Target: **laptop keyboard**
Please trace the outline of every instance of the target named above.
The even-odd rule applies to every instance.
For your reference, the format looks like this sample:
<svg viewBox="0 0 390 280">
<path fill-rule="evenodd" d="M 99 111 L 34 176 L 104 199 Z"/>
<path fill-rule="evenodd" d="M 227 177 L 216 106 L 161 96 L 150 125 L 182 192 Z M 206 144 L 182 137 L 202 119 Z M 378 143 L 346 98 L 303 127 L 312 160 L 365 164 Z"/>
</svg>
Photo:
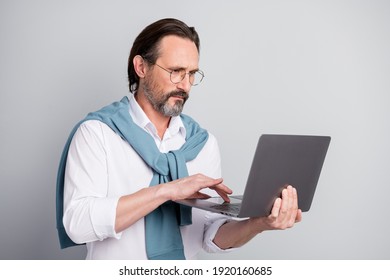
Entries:
<svg viewBox="0 0 390 280">
<path fill-rule="evenodd" d="M 211 206 L 211 208 L 224 212 L 227 212 L 238 213 L 240 209 L 241 205 L 242 204 L 236 203 L 225 203 L 223 204 L 219 204 Z"/>
</svg>

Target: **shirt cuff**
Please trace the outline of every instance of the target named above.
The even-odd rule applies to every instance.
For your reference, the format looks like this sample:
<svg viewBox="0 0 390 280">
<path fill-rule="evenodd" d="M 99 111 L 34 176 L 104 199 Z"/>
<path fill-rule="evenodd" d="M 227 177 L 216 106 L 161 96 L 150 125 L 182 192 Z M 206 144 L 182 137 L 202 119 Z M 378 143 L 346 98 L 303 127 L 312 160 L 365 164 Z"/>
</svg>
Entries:
<svg viewBox="0 0 390 280">
<path fill-rule="evenodd" d="M 206 219 L 210 221 L 206 222 L 205 229 L 203 248 L 203 249 L 209 253 L 225 253 L 233 251 L 237 249 L 237 248 L 222 249 L 216 245 L 213 241 L 218 230 L 222 225 L 231 220 L 231 219 L 227 218 L 224 216 L 217 214 L 212 213 L 208 213 L 207 215 L 206 213 Z"/>
<path fill-rule="evenodd" d="M 121 232 L 117 234 L 115 230 L 116 210 L 119 198 L 120 197 L 109 197 L 107 198 L 99 198 L 95 199 L 91 206 L 90 213 L 91 217 L 91 222 L 95 233 L 98 239 L 102 240 L 109 237 L 119 239 L 121 236 Z"/>
</svg>

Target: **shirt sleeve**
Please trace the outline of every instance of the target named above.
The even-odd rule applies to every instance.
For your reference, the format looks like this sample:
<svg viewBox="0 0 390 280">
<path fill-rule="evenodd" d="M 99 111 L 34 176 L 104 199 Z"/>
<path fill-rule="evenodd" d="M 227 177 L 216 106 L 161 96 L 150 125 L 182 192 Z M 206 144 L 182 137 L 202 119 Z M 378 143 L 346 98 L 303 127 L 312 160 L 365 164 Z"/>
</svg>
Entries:
<svg viewBox="0 0 390 280">
<path fill-rule="evenodd" d="M 64 185 L 64 213 L 63 222 L 67 233 L 72 240 L 76 243 L 85 243 L 104 239 L 109 237 L 120 238 L 121 234 L 115 233 L 115 225 L 116 209 L 119 197 L 107 197 L 108 183 L 106 156 L 104 138 L 101 122 L 92 120 L 84 123 L 80 125 L 73 138 L 69 149 L 66 166 Z"/>
<path fill-rule="evenodd" d="M 237 248 L 222 249 L 216 245 L 213 241 L 218 230 L 221 226 L 227 222 L 228 222 L 233 219 L 231 219 L 225 216 L 219 214 L 208 212 L 206 212 L 206 217 L 205 232 L 204 237 L 203 248 L 206 252 L 213 253 L 225 253 L 236 250 Z"/>
</svg>

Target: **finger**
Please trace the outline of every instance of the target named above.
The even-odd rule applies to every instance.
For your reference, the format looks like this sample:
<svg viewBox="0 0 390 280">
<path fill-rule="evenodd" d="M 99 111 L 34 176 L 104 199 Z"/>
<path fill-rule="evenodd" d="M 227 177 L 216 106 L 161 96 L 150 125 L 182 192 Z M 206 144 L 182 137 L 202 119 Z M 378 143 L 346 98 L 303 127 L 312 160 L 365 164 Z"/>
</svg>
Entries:
<svg viewBox="0 0 390 280">
<path fill-rule="evenodd" d="M 295 219 L 297 207 L 295 209 L 294 202 L 294 191 L 296 191 L 290 184 L 287 188 L 288 196 L 288 210 L 286 218 L 288 222 L 291 222 L 293 218 L 294 221 Z"/>
<path fill-rule="evenodd" d="M 273 207 L 271 211 L 271 214 L 269 216 L 270 218 L 274 219 L 278 218 L 281 206 L 282 199 L 281 198 L 277 198 L 274 203 Z"/>
<path fill-rule="evenodd" d="M 222 184 L 223 180 L 224 179 L 220 178 L 215 179 L 206 177 L 206 179 L 204 183 L 204 187 L 210 187 L 208 188 L 214 187 L 220 184 Z"/>
<path fill-rule="evenodd" d="M 282 219 L 285 219 L 285 217 L 288 211 L 289 202 L 288 199 L 288 191 L 286 187 L 282 192 L 282 198 L 280 211 L 280 215 Z"/>
<path fill-rule="evenodd" d="M 294 190 L 295 190 L 290 184 L 287 188 L 288 194 L 288 209 L 292 209 L 294 205 Z"/>
<path fill-rule="evenodd" d="M 296 188 L 293 188 L 293 204 L 295 208 L 295 205 L 298 209 L 298 196 Z"/>
<path fill-rule="evenodd" d="M 219 179 L 211 179 L 212 181 L 208 184 L 207 185 L 208 187 L 212 189 L 213 188 L 218 188 L 224 190 L 228 193 L 231 192 L 233 192 L 229 187 L 222 183 L 223 181 L 223 179 L 221 178 Z"/>
<path fill-rule="evenodd" d="M 292 186 L 288 186 L 283 190 L 282 195 L 282 203 L 280 213 L 278 219 L 279 223 L 284 227 L 284 226 L 289 227 L 290 225 L 292 213 L 291 214 L 292 196 L 291 194 L 292 190 Z"/>
<path fill-rule="evenodd" d="M 298 209 L 295 222 L 297 222 L 295 223 L 301 222 L 302 218 L 302 213 L 301 209 Z"/>
<path fill-rule="evenodd" d="M 221 184 L 223 187 L 224 191 L 228 194 L 232 194 L 233 192 L 233 190 L 226 186 L 227 185 Z"/>
<path fill-rule="evenodd" d="M 291 227 L 296 223 L 298 211 L 298 201 L 297 190 L 294 188 L 292 188 L 292 194 L 290 199 L 291 201 L 290 215 L 288 222 L 288 227 Z"/>
<path fill-rule="evenodd" d="M 225 202 L 230 202 L 230 199 L 228 195 L 224 192 L 220 190 L 216 189 L 216 191 Z"/>
<path fill-rule="evenodd" d="M 230 188 L 225 185 L 221 183 L 219 183 L 214 185 L 209 187 L 209 188 L 217 191 L 218 190 L 222 191 L 228 194 L 232 194 L 233 192 Z"/>
<path fill-rule="evenodd" d="M 215 190 L 221 197 L 222 198 L 223 198 L 225 202 L 230 202 L 230 197 L 229 199 L 228 194 L 232 194 L 233 192 L 232 190 L 225 185 L 223 184 L 219 184 L 217 185 L 209 188 Z"/>
<path fill-rule="evenodd" d="M 298 212 L 298 196 L 296 188 L 293 188 L 293 207 L 294 213 L 295 219 Z"/>
</svg>

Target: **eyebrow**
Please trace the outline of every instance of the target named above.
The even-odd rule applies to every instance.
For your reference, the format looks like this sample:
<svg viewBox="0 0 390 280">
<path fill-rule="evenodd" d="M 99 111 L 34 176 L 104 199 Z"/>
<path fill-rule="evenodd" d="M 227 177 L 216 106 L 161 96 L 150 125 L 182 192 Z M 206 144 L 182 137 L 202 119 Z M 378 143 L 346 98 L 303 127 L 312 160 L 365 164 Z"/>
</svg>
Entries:
<svg viewBox="0 0 390 280">
<path fill-rule="evenodd" d="M 168 67 L 168 68 L 173 70 L 177 70 L 181 71 L 182 70 L 186 70 L 186 68 L 181 66 L 174 66 L 172 67 Z M 199 70 L 198 66 L 197 68 L 195 68 L 191 70 L 187 71 L 189 72 L 190 72 L 190 73 L 199 71 Z"/>
</svg>

